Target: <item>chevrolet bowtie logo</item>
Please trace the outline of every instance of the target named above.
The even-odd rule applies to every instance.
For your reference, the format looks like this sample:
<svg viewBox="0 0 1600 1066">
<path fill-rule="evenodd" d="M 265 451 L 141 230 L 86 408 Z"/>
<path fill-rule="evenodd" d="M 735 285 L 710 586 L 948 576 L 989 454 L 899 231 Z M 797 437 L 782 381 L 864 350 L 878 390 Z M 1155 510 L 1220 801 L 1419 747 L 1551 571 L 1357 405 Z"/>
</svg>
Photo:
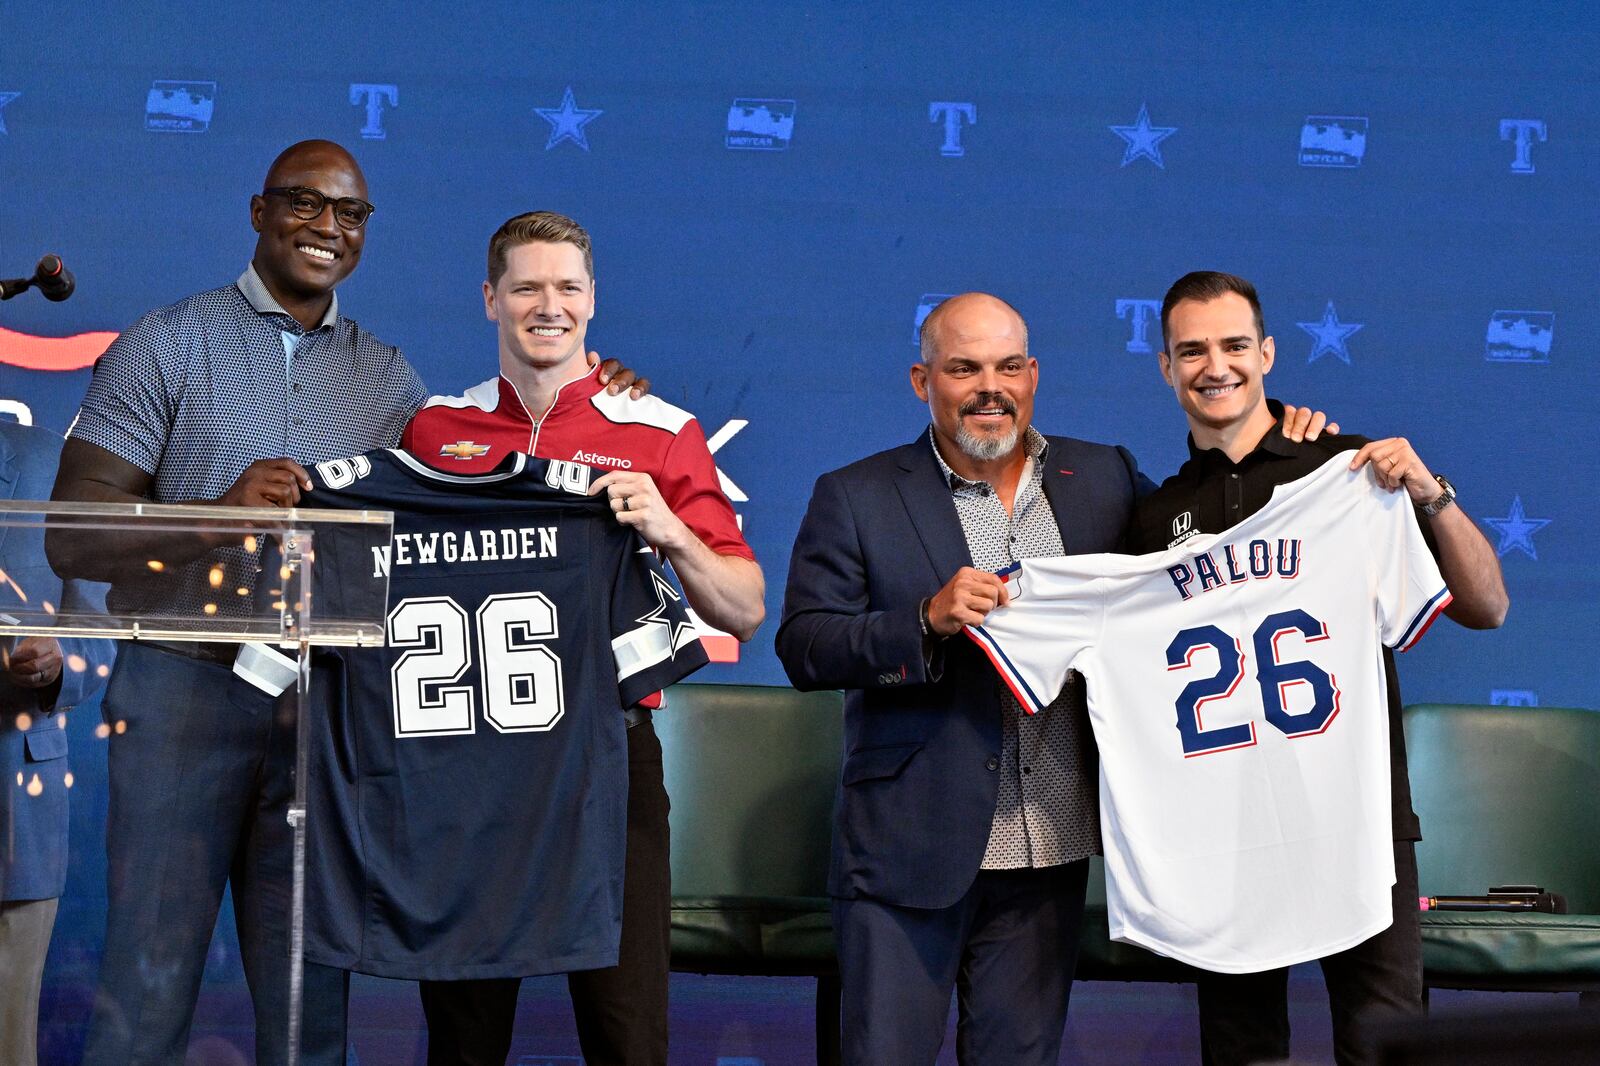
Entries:
<svg viewBox="0 0 1600 1066">
<path fill-rule="evenodd" d="M 439 452 L 440 456 L 450 456 L 463 461 L 482 456 L 489 452 L 491 446 L 481 445 L 471 441 L 458 441 L 453 444 L 442 445 Z"/>
</svg>

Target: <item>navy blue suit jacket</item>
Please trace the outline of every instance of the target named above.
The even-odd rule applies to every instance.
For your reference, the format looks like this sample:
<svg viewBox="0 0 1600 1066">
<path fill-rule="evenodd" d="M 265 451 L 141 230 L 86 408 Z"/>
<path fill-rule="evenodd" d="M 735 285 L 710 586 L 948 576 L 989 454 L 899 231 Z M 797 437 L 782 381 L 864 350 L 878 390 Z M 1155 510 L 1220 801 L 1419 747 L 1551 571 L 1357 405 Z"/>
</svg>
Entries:
<svg viewBox="0 0 1600 1066">
<path fill-rule="evenodd" d="M 960 569 L 973 564 L 953 501 L 925 433 L 910 444 L 871 456 L 818 479 L 792 555 L 776 650 L 792 683 L 799 689 L 845 688 L 844 760 L 836 801 L 829 892 L 838 898 L 870 897 L 901 906 L 940 908 L 955 904 L 973 883 L 985 852 L 996 803 L 998 776 L 991 765 L 1001 751 L 1002 727 L 996 675 L 975 644 L 959 636 L 937 644 L 931 670 L 925 661 L 918 608 Z M 1117 551 L 1135 496 L 1151 488 L 1126 449 L 1049 436 L 1043 484 L 1068 554 Z"/>
<path fill-rule="evenodd" d="M 59 685 L 38 689 L 18 688 L 0 669 L 0 901 L 31 900 L 59 897 L 64 890 L 68 847 L 67 737 L 60 714 L 89 696 L 105 683 L 98 668 L 111 665 L 115 643 L 107 639 L 60 639 L 64 662 Z M 45 600 L 66 612 L 104 611 L 105 585 L 59 579 L 46 562 L 42 528 L 0 527 L 0 567 L 12 584 L 0 582 L 0 612 L 21 601 L 12 587 L 21 589 L 31 606 Z M 49 500 L 56 473 L 63 438 L 48 430 L 0 419 L 0 499 Z M 73 655 L 83 660 L 83 668 L 75 671 L 64 661 Z M 26 714 L 27 730 L 18 729 L 18 716 Z"/>
</svg>

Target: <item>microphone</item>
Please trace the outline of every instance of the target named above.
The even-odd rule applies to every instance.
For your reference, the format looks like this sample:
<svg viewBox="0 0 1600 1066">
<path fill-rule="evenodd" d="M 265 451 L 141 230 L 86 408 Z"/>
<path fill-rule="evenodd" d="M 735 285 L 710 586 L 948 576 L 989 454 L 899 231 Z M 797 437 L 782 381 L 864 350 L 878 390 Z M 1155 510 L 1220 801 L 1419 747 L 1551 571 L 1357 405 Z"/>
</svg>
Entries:
<svg viewBox="0 0 1600 1066">
<path fill-rule="evenodd" d="M 65 301 L 75 291 L 75 278 L 65 267 L 60 257 L 54 254 L 46 254 L 39 261 L 32 277 L 0 280 L 0 300 L 8 300 L 32 287 L 38 289 L 51 302 Z"/>
<path fill-rule="evenodd" d="M 60 257 L 54 254 L 46 254 L 38 262 L 32 282 L 49 301 L 56 302 L 64 301 L 72 295 L 75 289 L 75 279 L 72 273 L 68 271 Z"/>
<path fill-rule="evenodd" d="M 1554 914 L 1567 914 L 1567 903 L 1564 896 L 1558 893 L 1539 892 L 1523 894 L 1496 893 L 1480 896 L 1443 896 L 1419 897 L 1420 910 L 1497 911 L 1539 912 Z"/>
</svg>

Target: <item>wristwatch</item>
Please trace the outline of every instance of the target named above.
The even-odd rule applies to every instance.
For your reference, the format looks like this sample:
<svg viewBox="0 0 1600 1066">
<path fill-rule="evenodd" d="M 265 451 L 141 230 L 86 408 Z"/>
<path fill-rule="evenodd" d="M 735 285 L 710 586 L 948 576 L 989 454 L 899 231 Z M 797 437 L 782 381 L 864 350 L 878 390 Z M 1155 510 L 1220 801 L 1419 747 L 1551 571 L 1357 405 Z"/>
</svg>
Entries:
<svg viewBox="0 0 1600 1066">
<path fill-rule="evenodd" d="M 1419 508 L 1420 512 L 1427 517 L 1432 517 L 1438 514 L 1455 502 L 1457 495 L 1455 488 L 1445 477 L 1435 474 L 1435 479 L 1442 491 L 1438 497 Z"/>
</svg>

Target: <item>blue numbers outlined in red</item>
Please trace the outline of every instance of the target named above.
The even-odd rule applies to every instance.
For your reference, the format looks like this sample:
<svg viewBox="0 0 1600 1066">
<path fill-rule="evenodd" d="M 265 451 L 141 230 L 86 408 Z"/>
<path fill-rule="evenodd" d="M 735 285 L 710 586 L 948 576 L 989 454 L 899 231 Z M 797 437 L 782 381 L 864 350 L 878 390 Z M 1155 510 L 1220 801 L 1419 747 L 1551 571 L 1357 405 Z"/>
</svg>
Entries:
<svg viewBox="0 0 1600 1066">
<path fill-rule="evenodd" d="M 1306 659 L 1284 660 L 1279 640 L 1297 633 L 1307 645 L 1330 639 L 1326 625 L 1303 610 L 1292 609 L 1268 615 L 1256 628 L 1251 639 L 1257 663 L 1255 673 L 1261 695 L 1263 718 L 1291 740 L 1324 733 L 1340 711 L 1340 692 L 1335 677 Z M 1210 647 L 1218 656 L 1217 673 L 1190 681 L 1175 699 L 1176 724 L 1185 758 L 1253 746 L 1258 740 L 1254 720 L 1209 728 L 1204 725 L 1203 707 L 1232 698 L 1242 682 L 1248 660 L 1240 640 L 1213 624 L 1180 630 L 1165 650 L 1168 672 L 1193 669 L 1195 652 Z M 1297 712 L 1290 712 L 1291 691 L 1302 684 L 1310 688 L 1311 707 Z"/>
</svg>

